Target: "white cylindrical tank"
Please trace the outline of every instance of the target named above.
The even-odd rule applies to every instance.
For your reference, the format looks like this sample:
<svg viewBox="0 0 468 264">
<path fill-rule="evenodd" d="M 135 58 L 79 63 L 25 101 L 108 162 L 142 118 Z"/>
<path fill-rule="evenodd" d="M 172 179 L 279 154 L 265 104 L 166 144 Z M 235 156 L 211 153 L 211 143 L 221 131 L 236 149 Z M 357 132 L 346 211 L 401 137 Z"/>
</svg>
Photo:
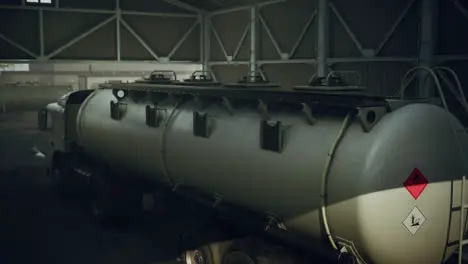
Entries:
<svg viewBox="0 0 468 264">
<path fill-rule="evenodd" d="M 316 123 L 310 126 L 303 113 L 290 111 L 270 113 L 271 120 L 280 120 L 285 127 L 283 150 L 279 153 L 260 148 L 260 124 L 264 118 L 258 110 L 249 107 L 235 108 L 231 114 L 223 104 L 212 104 L 202 111 L 208 113 L 210 126 L 208 138 L 193 136 L 193 113 L 200 110 L 200 105 L 192 99 L 181 104 L 174 99 L 166 99 L 157 105 L 163 119 L 158 127 L 146 126 L 146 101 L 135 102 L 125 98 L 126 108 L 120 120 L 111 119 L 109 105 L 115 98 L 110 89 L 99 89 L 89 96 L 82 106 L 77 119 L 77 125 L 80 144 L 90 154 L 119 169 L 129 169 L 162 184 L 196 187 L 206 193 L 222 197 L 226 201 L 260 212 L 279 216 L 286 228 L 316 237 L 325 236 L 328 229 L 336 246 L 354 252 L 363 262 L 381 264 L 439 263 L 450 256 L 456 247 L 447 247 L 447 243 L 457 239 L 459 212 L 451 209 L 460 205 L 460 180 L 467 168 L 465 157 L 468 146 L 468 135 L 457 120 L 440 107 L 428 104 L 410 104 L 384 115 L 369 132 L 365 132 L 358 121 L 354 120 L 344 132 L 325 177 L 324 172 L 332 145 L 336 142 L 346 115 L 317 114 Z M 416 200 L 403 185 L 414 171 L 419 171 L 418 177 L 427 179 L 428 184 Z M 323 211 L 321 195 L 326 197 Z"/>
</svg>

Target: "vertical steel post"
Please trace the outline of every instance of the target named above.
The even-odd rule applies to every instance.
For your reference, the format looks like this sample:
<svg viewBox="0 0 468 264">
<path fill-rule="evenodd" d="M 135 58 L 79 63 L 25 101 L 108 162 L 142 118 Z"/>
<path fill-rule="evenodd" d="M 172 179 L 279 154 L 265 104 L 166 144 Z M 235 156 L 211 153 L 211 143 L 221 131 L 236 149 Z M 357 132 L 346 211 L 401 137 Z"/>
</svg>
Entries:
<svg viewBox="0 0 468 264">
<path fill-rule="evenodd" d="M 318 0 L 318 20 L 317 27 L 318 25 L 317 50 L 317 77 L 323 77 L 327 76 L 328 72 L 328 66 L 327 61 L 329 46 L 329 0 Z"/>
<path fill-rule="evenodd" d="M 40 52 L 39 56 L 41 59 L 44 55 L 44 25 L 43 21 L 44 11 L 41 9 L 40 9 L 38 14 L 39 36 L 39 42 Z"/>
<path fill-rule="evenodd" d="M 436 45 L 437 21 L 438 14 L 437 13 L 437 8 L 438 0 L 422 0 L 420 8 L 421 8 L 420 22 L 419 43 L 418 66 L 434 67 L 434 54 Z M 420 71 L 418 74 L 418 83 L 417 96 L 424 97 L 431 97 L 435 96 L 434 82 L 428 78 L 426 78 L 427 72 Z"/>
<path fill-rule="evenodd" d="M 115 9 L 116 15 L 116 45 L 117 61 L 120 61 L 121 59 L 121 36 L 120 32 L 121 16 L 120 4 L 120 0 L 116 0 L 116 11 Z"/>
<path fill-rule="evenodd" d="M 257 40 L 258 34 L 258 7 L 254 5 L 250 7 L 250 41 L 251 39 L 250 48 L 250 53 L 249 68 L 250 74 L 249 74 L 252 81 L 254 81 L 255 78 L 252 73 L 257 72 L 258 66 L 257 68 L 258 58 L 258 38 Z"/>
<path fill-rule="evenodd" d="M 210 66 L 209 64 L 211 55 L 210 57 L 211 48 L 210 50 L 211 36 L 211 31 L 210 18 L 207 14 L 203 14 L 202 16 L 201 14 L 202 20 L 201 27 L 202 31 L 201 44 L 201 49 L 203 50 L 202 57 L 203 70 L 206 71 L 210 71 Z"/>
</svg>

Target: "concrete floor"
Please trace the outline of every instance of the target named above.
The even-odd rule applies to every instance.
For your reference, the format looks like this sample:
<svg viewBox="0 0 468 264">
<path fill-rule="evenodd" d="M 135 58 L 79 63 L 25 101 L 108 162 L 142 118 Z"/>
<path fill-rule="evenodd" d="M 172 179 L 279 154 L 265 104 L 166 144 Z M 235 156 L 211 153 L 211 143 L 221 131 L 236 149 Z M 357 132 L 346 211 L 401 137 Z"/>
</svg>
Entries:
<svg viewBox="0 0 468 264">
<path fill-rule="evenodd" d="M 45 173 L 45 165 L 43 160 L 35 158 L 31 148 L 47 141 L 45 135 L 35 129 L 37 112 L 23 112 L 0 116 L 0 264 L 34 263 L 39 264 L 75 264 L 108 264 L 139 264 L 172 263 L 177 256 L 177 235 L 192 218 L 174 221 L 175 217 L 170 215 L 139 220 L 130 224 L 105 229 L 93 222 L 86 204 L 75 201 L 66 201 L 58 198 L 52 191 Z M 449 263 L 456 263 L 454 257 Z M 464 251 L 468 257 L 468 248 Z"/>
<path fill-rule="evenodd" d="M 5 264 L 30 263 L 41 264 L 106 263 L 121 264 L 125 263 L 138 264 L 146 264 L 175 259 L 177 242 L 177 230 L 181 229 L 170 217 L 147 220 L 140 220 L 135 224 L 105 229 L 94 223 L 85 205 L 78 202 L 61 200 L 53 194 L 46 176 L 43 161 L 34 157 L 31 149 L 37 142 L 45 141 L 45 136 L 34 129 L 36 121 L 36 112 L 0 116 L 0 263 Z M 154 223 L 160 220 L 161 226 Z"/>
</svg>

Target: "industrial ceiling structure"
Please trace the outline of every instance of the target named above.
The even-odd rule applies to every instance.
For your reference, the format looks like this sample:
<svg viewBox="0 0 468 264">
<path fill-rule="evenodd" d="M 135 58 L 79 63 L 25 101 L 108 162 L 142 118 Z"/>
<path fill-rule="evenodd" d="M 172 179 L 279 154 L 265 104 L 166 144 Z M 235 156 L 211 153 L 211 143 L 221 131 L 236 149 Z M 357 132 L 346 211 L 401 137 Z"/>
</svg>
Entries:
<svg viewBox="0 0 468 264">
<path fill-rule="evenodd" d="M 468 6 L 457 0 L 403 0 L 385 1 L 363 0 L 358 1 L 336 0 L 271 0 L 267 1 L 231 0 L 100 0 L 6 0 L 0 7 L 0 60 L 7 62 L 18 61 L 33 62 L 126 61 L 170 63 L 202 63 L 206 69 L 212 69 L 219 80 L 232 81 L 251 71 L 259 71 L 272 81 L 280 82 L 287 86 L 307 83 L 312 76 L 324 75 L 331 71 L 349 72 L 353 80 L 372 89 L 373 93 L 392 94 L 406 71 L 415 65 L 447 65 L 460 72 L 468 68 Z"/>
<path fill-rule="evenodd" d="M 271 2 L 271 0 L 199 0 L 201 1 L 195 0 L 180 0 L 179 2 L 183 5 L 187 4 L 194 7 L 201 9 L 202 11 L 209 12 L 220 10 L 238 7 L 242 6 L 246 6 Z M 178 1 L 171 1 L 172 3 L 176 3 Z"/>
</svg>

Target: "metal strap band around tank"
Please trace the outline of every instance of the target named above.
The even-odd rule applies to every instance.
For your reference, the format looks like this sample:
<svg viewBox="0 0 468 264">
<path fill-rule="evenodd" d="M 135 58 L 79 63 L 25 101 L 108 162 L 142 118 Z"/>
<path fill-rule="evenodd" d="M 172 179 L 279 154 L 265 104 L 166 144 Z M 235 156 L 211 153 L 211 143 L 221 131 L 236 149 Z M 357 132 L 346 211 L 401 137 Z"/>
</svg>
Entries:
<svg viewBox="0 0 468 264">
<path fill-rule="evenodd" d="M 81 104 L 81 105 L 78 110 L 75 121 L 77 122 L 76 128 L 75 128 L 77 133 L 77 137 L 80 143 L 82 144 L 83 139 L 82 138 L 82 122 L 81 122 L 83 110 L 84 110 L 93 97 L 95 97 L 99 91 L 103 91 L 99 89 L 97 89 L 90 94 L 87 97 Z"/>
<path fill-rule="evenodd" d="M 326 212 L 326 208 L 327 204 L 326 205 L 327 181 L 327 177 L 329 173 L 331 164 L 338 146 L 341 140 L 345 134 L 350 123 L 351 117 L 351 112 L 349 112 L 345 118 L 342 125 L 340 130 L 329 152 L 328 153 L 328 157 L 322 172 L 321 187 L 321 216 L 323 224 L 325 230 L 324 230 L 327 236 L 332 247 L 336 250 L 338 250 L 338 247 L 332 236 L 328 223 Z"/>
<path fill-rule="evenodd" d="M 169 174 L 169 172 L 167 168 L 167 164 L 165 156 L 165 142 L 167 128 L 175 113 L 183 101 L 183 99 L 180 99 L 174 106 L 165 122 L 164 121 L 164 125 L 161 137 L 160 146 L 160 153 L 161 161 L 163 172 L 166 177 L 171 183 L 174 189 L 175 188 L 176 188 L 177 183 L 175 181 Z"/>
</svg>

